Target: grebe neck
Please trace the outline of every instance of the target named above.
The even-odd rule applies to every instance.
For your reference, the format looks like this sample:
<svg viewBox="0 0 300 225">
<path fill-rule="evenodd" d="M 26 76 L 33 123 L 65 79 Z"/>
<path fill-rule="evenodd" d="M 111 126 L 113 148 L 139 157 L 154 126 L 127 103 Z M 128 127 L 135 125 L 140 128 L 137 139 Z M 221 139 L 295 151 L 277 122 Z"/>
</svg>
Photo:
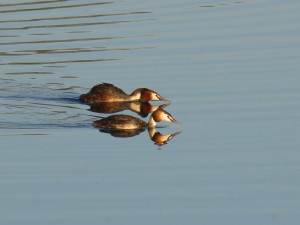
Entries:
<svg viewBox="0 0 300 225">
<path fill-rule="evenodd" d="M 138 89 L 134 91 L 129 95 L 129 100 L 132 101 L 136 101 L 141 99 L 141 91 L 139 91 Z"/>
<path fill-rule="evenodd" d="M 156 132 L 156 128 L 150 128 L 149 126 L 148 131 L 148 133 L 151 139 L 152 137 L 153 139 L 153 135 L 154 136 Z"/>
<path fill-rule="evenodd" d="M 149 119 L 148 123 L 148 127 L 151 128 L 155 128 L 157 123 L 154 119 L 153 114 L 152 114 Z"/>
</svg>

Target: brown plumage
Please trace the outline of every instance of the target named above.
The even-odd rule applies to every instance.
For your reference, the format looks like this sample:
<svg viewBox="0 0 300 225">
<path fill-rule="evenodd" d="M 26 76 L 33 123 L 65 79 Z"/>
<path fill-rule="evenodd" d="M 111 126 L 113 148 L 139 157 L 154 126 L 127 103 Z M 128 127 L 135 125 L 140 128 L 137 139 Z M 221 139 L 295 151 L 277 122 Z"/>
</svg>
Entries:
<svg viewBox="0 0 300 225">
<path fill-rule="evenodd" d="M 169 101 L 161 96 L 157 93 L 149 89 L 145 88 L 141 88 L 137 89 L 130 94 L 131 95 L 126 94 L 123 90 L 111 84 L 107 83 L 102 83 L 95 86 L 86 94 L 82 94 L 79 98 L 81 102 L 89 103 L 106 102 L 117 102 L 134 101 L 147 102 L 152 100 L 153 101 L 157 101 L 161 100 L 165 101 Z"/>
<path fill-rule="evenodd" d="M 142 120 L 132 116 L 128 115 L 121 114 L 117 115 L 112 115 L 107 117 L 100 120 L 94 121 L 94 126 L 96 127 L 108 129 L 141 129 L 148 128 L 146 127 L 152 128 L 156 127 L 156 124 L 161 121 L 168 121 L 180 124 L 179 122 L 172 117 L 170 113 L 167 112 L 160 107 L 155 111 L 153 112 L 149 119 L 148 123 Z"/>
</svg>

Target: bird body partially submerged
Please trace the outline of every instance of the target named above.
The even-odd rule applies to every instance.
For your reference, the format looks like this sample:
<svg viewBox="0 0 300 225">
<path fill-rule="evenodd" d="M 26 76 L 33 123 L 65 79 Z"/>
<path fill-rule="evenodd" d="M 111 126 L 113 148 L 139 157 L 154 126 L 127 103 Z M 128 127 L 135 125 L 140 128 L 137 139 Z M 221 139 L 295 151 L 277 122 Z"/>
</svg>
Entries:
<svg viewBox="0 0 300 225">
<path fill-rule="evenodd" d="M 161 100 L 165 101 L 169 101 L 161 96 L 157 93 L 149 89 L 145 88 L 139 88 L 133 91 L 130 95 L 126 94 L 123 90 L 111 84 L 107 83 L 102 83 L 95 86 L 86 94 L 82 94 L 79 98 L 81 102 L 89 103 L 108 102 L 115 102 L 136 101 L 144 102 L 153 101 L 157 101 Z"/>
</svg>

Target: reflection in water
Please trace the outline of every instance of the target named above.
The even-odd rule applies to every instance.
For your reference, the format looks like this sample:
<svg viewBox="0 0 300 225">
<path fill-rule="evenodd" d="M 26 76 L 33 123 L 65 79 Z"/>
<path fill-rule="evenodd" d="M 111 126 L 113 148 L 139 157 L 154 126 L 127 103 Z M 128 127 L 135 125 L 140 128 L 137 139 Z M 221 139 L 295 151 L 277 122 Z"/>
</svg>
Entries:
<svg viewBox="0 0 300 225">
<path fill-rule="evenodd" d="M 142 132 L 148 127 L 149 136 L 151 140 L 155 142 L 155 144 L 160 146 L 165 144 L 169 141 L 175 136 L 179 134 L 180 132 L 169 134 L 164 135 L 156 131 L 156 124 L 161 121 L 166 121 L 173 122 L 179 124 L 179 122 L 172 117 L 171 114 L 162 109 L 162 107 L 158 107 L 152 114 L 149 119 L 149 122 L 147 123 L 140 119 L 129 115 L 120 114 L 116 115 L 109 116 L 93 122 L 94 126 L 100 128 L 100 132 L 107 133 L 111 134 L 114 137 L 132 137 L 138 135 Z"/>
<path fill-rule="evenodd" d="M 158 107 L 158 109 L 153 112 L 150 117 L 148 123 L 138 118 L 128 115 L 123 114 L 113 115 L 107 117 L 93 122 L 94 126 L 97 127 L 107 129 L 136 129 L 151 128 L 155 128 L 158 122 L 165 121 L 172 122 L 177 124 L 181 124 L 175 119 L 174 119 L 172 115 L 160 107 Z"/>
<path fill-rule="evenodd" d="M 166 144 L 176 136 L 180 134 L 182 132 L 177 132 L 169 134 L 162 134 L 155 129 L 157 128 L 149 128 L 148 131 L 150 139 L 154 142 L 155 145 L 162 146 Z M 145 131 L 145 129 L 99 129 L 99 131 L 103 133 L 107 133 L 114 137 L 122 138 L 126 138 L 135 136 Z"/>
<path fill-rule="evenodd" d="M 161 134 L 160 132 L 156 131 L 156 128 L 151 128 L 153 129 L 148 129 L 149 136 L 152 141 L 153 141 L 155 145 L 161 146 L 167 144 L 168 141 L 172 140 L 175 136 L 180 134 L 182 132 L 177 132 L 170 134 Z"/>
<path fill-rule="evenodd" d="M 171 103 L 167 103 L 159 106 L 157 105 L 152 105 L 148 102 L 139 102 L 136 101 L 132 102 L 107 102 L 97 103 L 90 105 L 90 111 L 100 113 L 110 114 L 126 110 L 128 110 L 132 111 L 136 113 L 142 117 L 147 117 L 149 113 L 153 112 L 158 109 L 158 107 L 164 108 L 170 104 Z"/>
<path fill-rule="evenodd" d="M 100 128 L 99 131 L 103 133 L 107 133 L 114 137 L 125 138 L 132 137 L 138 135 L 146 130 L 144 128 L 140 129 L 104 129 Z"/>
</svg>

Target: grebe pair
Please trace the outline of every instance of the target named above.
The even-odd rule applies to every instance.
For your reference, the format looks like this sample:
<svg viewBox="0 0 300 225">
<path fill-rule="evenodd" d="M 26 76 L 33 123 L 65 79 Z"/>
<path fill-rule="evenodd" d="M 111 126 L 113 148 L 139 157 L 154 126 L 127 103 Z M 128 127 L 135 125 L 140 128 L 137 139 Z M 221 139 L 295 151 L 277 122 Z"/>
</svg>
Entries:
<svg viewBox="0 0 300 225">
<path fill-rule="evenodd" d="M 159 100 L 170 102 L 169 100 L 164 98 L 157 93 L 149 89 L 145 88 L 139 88 L 134 91 L 129 95 L 122 90 L 109 83 L 102 83 L 95 86 L 86 94 L 80 95 L 80 101 L 93 104 L 101 102 L 128 102 L 137 101 L 141 102 L 156 101 L 161 101 Z M 178 121 L 173 118 L 171 114 L 162 109 L 162 107 L 158 107 L 152 114 L 149 119 L 148 123 L 144 122 L 144 121 L 132 116 L 122 114 L 109 116 L 100 120 L 94 121 L 94 126 L 97 127 L 107 129 L 136 129 L 155 128 L 157 123 L 161 121 L 168 121 L 180 124 Z"/>
</svg>

